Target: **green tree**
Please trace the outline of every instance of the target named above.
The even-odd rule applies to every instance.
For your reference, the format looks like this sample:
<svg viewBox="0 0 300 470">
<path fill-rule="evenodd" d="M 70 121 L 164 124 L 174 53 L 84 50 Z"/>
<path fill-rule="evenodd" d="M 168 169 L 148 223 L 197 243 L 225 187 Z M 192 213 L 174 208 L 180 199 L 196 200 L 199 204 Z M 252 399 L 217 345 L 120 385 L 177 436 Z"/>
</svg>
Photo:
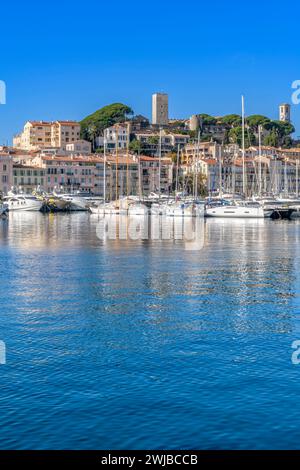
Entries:
<svg viewBox="0 0 300 470">
<path fill-rule="evenodd" d="M 286 136 L 289 136 L 296 131 L 294 127 L 291 123 L 283 121 L 279 121 L 275 120 L 276 121 L 272 121 L 273 124 L 277 130 L 280 137 L 282 138 Z"/>
<path fill-rule="evenodd" d="M 237 127 L 230 129 L 230 130 L 228 134 L 229 141 L 232 143 L 239 144 L 237 145 L 242 146 L 242 127 Z M 250 146 L 255 144 L 256 141 L 255 136 L 250 128 L 246 128 L 245 131 L 245 146 L 246 148 Z"/>
<path fill-rule="evenodd" d="M 264 145 L 274 147 L 278 147 L 279 143 L 279 137 L 277 132 L 276 129 L 273 129 L 270 133 L 270 134 L 264 137 L 263 143 Z"/>
<path fill-rule="evenodd" d="M 246 118 L 247 125 L 251 127 L 252 130 L 257 130 L 258 128 L 258 126 L 262 126 L 263 128 L 270 123 L 270 119 L 262 115 L 251 115 Z"/>
<path fill-rule="evenodd" d="M 98 110 L 85 118 L 80 122 L 81 126 L 81 137 L 92 142 L 91 138 L 95 135 L 96 136 L 103 135 L 104 129 L 119 122 L 123 122 L 131 116 L 133 115 L 132 109 L 126 105 L 119 103 L 115 103 L 104 107 Z M 89 129 L 95 129 L 95 134 L 90 131 Z"/>
<path fill-rule="evenodd" d="M 97 134 L 97 128 L 95 124 L 90 124 L 87 129 L 87 133 L 86 134 L 88 137 L 87 141 L 88 139 L 92 144 L 92 149 L 95 150 L 95 141 Z"/>
<path fill-rule="evenodd" d="M 143 145 L 142 144 L 139 140 L 135 139 L 130 142 L 129 147 L 130 151 L 136 154 L 140 154 L 141 153 L 143 149 Z"/>
<path fill-rule="evenodd" d="M 201 119 L 203 125 L 215 125 L 217 123 L 217 119 L 216 118 L 211 116 L 207 114 L 199 114 L 199 118 Z"/>
<path fill-rule="evenodd" d="M 240 115 L 234 114 L 228 114 L 230 115 L 226 115 L 220 118 L 220 122 L 223 124 L 235 127 L 240 126 L 241 126 L 242 122 L 242 119 Z"/>
<path fill-rule="evenodd" d="M 151 136 L 150 138 L 149 136 L 148 143 L 151 145 L 157 145 L 159 142 L 159 137 L 157 136 Z"/>
</svg>

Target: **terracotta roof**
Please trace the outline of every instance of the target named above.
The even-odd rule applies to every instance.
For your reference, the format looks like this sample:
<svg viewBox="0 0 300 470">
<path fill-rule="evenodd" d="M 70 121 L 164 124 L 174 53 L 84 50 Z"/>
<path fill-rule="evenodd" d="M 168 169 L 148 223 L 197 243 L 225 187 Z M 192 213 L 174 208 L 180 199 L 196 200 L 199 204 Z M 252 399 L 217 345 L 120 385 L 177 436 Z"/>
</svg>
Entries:
<svg viewBox="0 0 300 470">
<path fill-rule="evenodd" d="M 61 125 L 68 126 L 80 126 L 80 123 L 75 121 L 55 121 L 54 124 L 57 123 Z"/>
<path fill-rule="evenodd" d="M 51 126 L 51 123 L 50 122 L 40 121 L 28 121 L 31 125 L 36 126 Z"/>
</svg>

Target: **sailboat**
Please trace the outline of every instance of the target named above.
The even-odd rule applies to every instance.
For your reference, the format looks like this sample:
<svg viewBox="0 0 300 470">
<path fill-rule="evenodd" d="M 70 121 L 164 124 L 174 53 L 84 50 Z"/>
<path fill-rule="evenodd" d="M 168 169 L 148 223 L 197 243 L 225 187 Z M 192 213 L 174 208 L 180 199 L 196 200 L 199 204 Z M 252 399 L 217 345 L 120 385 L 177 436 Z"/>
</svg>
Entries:
<svg viewBox="0 0 300 470">
<path fill-rule="evenodd" d="M 142 202 L 142 191 L 141 176 L 141 172 L 140 157 L 138 157 L 138 187 L 139 195 L 138 200 L 132 200 L 128 207 L 128 215 L 132 217 L 133 216 L 144 216 L 142 217 L 148 216 L 149 212 L 149 211 L 148 207 L 144 204 Z M 129 139 L 128 141 L 128 145 L 129 145 Z M 129 137 L 129 133 L 128 131 L 128 135 Z M 126 192 L 129 193 L 129 191 Z M 128 150 L 128 146 L 127 147 Z"/>
<path fill-rule="evenodd" d="M 103 202 L 97 205 L 90 205 L 89 209 L 91 213 L 99 216 L 103 216 L 109 208 L 109 206 L 106 202 L 106 140 L 104 137 L 104 152 L 103 159 L 104 157 L 103 166 Z"/>
<path fill-rule="evenodd" d="M 219 200 L 211 203 L 208 203 L 206 207 L 206 217 L 213 217 L 236 218 L 263 218 L 271 216 L 271 212 L 265 212 L 261 204 L 258 202 L 234 199 L 230 200 L 222 200 L 222 164 L 221 157 L 219 154 L 220 176 L 220 196 Z M 245 111 L 244 96 L 242 96 L 242 152 L 243 192 L 244 199 L 246 197 L 247 187 L 245 161 Z"/>
<path fill-rule="evenodd" d="M 158 180 L 158 201 L 154 203 L 153 202 L 151 206 L 150 213 L 152 215 L 166 215 L 167 208 L 167 204 L 162 202 L 161 197 L 161 168 L 162 148 L 162 131 L 160 128 L 159 145 L 159 159 Z"/>
</svg>

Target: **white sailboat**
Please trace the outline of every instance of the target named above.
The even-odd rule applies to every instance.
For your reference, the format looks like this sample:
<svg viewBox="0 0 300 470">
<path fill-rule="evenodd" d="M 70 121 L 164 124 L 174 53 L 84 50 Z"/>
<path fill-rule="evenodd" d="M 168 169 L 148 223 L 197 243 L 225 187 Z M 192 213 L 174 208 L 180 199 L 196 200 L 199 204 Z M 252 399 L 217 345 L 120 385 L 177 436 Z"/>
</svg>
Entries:
<svg viewBox="0 0 300 470">
<path fill-rule="evenodd" d="M 149 214 L 149 210 L 147 206 L 141 202 L 142 200 L 142 192 L 141 177 L 140 158 L 138 158 L 138 186 L 139 196 L 137 200 L 133 199 L 128 208 L 128 215 L 132 217 L 133 216 L 140 216 L 144 217 L 148 215 Z"/>
<path fill-rule="evenodd" d="M 238 218 L 263 218 L 271 216 L 271 212 L 264 211 L 263 206 L 258 202 L 243 200 L 226 200 L 222 199 L 222 181 L 220 175 L 220 200 L 212 203 L 208 203 L 206 207 L 206 216 L 209 217 Z M 244 197 L 246 197 L 247 187 L 245 161 L 245 115 L 244 96 L 242 96 L 242 165 L 243 177 L 242 175 L 243 193 Z M 221 157 L 219 157 L 220 169 L 220 173 L 222 170 L 222 166 Z"/>
<path fill-rule="evenodd" d="M 104 137 L 104 148 L 103 175 L 103 202 L 99 203 L 100 204 L 94 205 L 94 204 L 89 206 L 89 211 L 93 214 L 101 216 L 105 215 L 106 201 L 106 140 Z"/>
<path fill-rule="evenodd" d="M 167 204 L 162 202 L 161 197 L 161 167 L 162 147 L 162 131 L 160 128 L 159 147 L 159 159 L 158 180 L 158 201 L 154 203 L 151 205 L 150 214 L 155 216 L 160 215 L 166 215 L 167 208 Z"/>
</svg>

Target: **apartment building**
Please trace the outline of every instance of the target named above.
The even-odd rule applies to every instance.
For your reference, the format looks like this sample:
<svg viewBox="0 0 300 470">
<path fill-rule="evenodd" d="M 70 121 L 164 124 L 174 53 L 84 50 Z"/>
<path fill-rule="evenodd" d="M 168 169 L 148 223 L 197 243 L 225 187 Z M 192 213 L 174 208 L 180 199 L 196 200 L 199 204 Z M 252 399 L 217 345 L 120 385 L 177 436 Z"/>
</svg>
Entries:
<svg viewBox="0 0 300 470">
<path fill-rule="evenodd" d="M 130 130 L 128 125 L 120 124 L 116 124 L 104 130 L 104 139 L 106 146 L 108 152 L 116 151 L 117 149 L 121 151 L 126 149 L 128 144 L 129 136 L 129 132 Z"/>
<path fill-rule="evenodd" d="M 67 144 L 80 140 L 80 124 L 74 121 L 57 121 L 53 122 L 37 121 L 27 121 L 22 132 L 13 138 L 13 147 L 29 151 L 52 147 L 63 149 L 65 149 Z"/>
<path fill-rule="evenodd" d="M 45 170 L 45 175 L 44 188 L 48 193 L 60 188 L 68 192 L 79 189 L 88 192 L 93 192 L 95 187 L 95 171 L 96 165 L 99 161 L 99 157 L 93 156 L 80 156 L 58 155 L 48 155 L 40 154 L 32 160 L 33 164 Z"/>
<path fill-rule="evenodd" d="M 66 144 L 73 143 L 80 140 L 80 124 L 75 121 L 58 121 L 51 123 L 51 147 L 57 147 L 61 149 L 66 149 Z"/>
<path fill-rule="evenodd" d="M 159 192 L 159 180 L 161 192 L 167 194 L 171 191 L 173 179 L 173 164 L 171 160 L 172 159 L 164 158 L 161 159 L 161 164 L 159 164 L 159 159 L 154 157 L 140 156 L 139 158 L 140 166 L 140 178 L 143 195 L 148 195 L 152 192 Z M 160 178 L 159 175 L 159 167 L 161 167 Z"/>
<path fill-rule="evenodd" d="M 13 138 L 13 146 L 20 149 L 27 150 L 33 150 L 44 147 L 51 146 L 51 138 L 52 132 L 51 127 L 51 123 L 42 121 L 28 121 L 24 126 L 24 130 Z"/>
<path fill-rule="evenodd" d="M 183 150 L 181 159 L 182 163 L 187 165 L 192 164 L 197 157 L 207 159 L 218 159 L 220 154 L 223 152 L 223 147 L 215 142 L 200 142 L 199 145 L 197 141 L 193 143 L 190 143 L 185 146 Z"/>
</svg>

